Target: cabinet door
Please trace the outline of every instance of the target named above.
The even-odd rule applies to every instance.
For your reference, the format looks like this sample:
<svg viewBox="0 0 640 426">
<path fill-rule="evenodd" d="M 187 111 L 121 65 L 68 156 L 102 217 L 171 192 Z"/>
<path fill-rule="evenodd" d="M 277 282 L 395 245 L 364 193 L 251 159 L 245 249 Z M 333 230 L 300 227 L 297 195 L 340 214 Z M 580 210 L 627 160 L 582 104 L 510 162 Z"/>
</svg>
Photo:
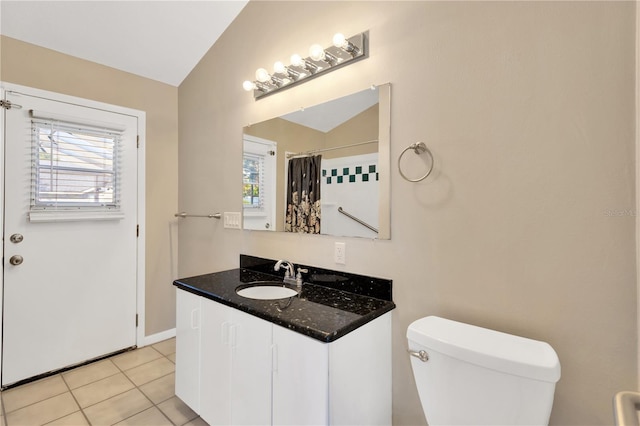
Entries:
<svg viewBox="0 0 640 426">
<path fill-rule="evenodd" d="M 201 345 L 202 349 L 201 368 L 201 417 L 210 425 L 269 425 L 271 420 L 271 323 L 207 299 L 202 299 L 202 316 Z"/>
<path fill-rule="evenodd" d="M 240 425 L 271 425 L 271 358 L 272 324 L 266 321 L 237 310 L 232 311 L 232 323 L 230 327 L 231 365 L 231 391 L 232 399 L 231 404 L 232 420 L 231 424 Z"/>
<path fill-rule="evenodd" d="M 197 413 L 199 413 L 200 387 L 200 297 L 180 289 L 176 289 L 176 360 L 175 393 L 181 400 Z"/>
<path fill-rule="evenodd" d="M 210 425 L 231 425 L 231 364 L 230 335 L 232 309 L 219 303 L 203 298 L 202 303 L 201 360 L 201 402 L 200 417 Z"/>
<path fill-rule="evenodd" d="M 273 425 L 328 425 L 328 345 L 282 327 L 274 325 L 273 330 L 274 353 L 273 368 Z"/>
</svg>

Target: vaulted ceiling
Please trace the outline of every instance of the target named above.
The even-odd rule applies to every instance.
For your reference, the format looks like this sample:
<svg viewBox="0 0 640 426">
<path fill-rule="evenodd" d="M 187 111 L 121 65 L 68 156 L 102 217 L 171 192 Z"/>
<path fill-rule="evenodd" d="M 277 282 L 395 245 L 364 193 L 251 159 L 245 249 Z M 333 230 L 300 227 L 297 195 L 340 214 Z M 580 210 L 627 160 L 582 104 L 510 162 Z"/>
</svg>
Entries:
<svg viewBox="0 0 640 426">
<path fill-rule="evenodd" d="M 225 0 L 175 1 L 153 0 L 149 1 L 119 0 L 104 1 L 95 0 L 73 1 L 41 0 L 0 0 L 0 34 L 16 39 L 175 86 L 179 85 L 245 6 L 249 0 Z"/>
</svg>

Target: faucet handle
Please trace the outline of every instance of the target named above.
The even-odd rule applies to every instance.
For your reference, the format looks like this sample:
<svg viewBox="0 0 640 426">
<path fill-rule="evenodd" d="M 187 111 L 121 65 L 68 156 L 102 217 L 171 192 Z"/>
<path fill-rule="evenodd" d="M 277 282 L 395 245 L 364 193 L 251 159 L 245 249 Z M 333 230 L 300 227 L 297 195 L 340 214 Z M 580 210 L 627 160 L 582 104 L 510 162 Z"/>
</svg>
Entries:
<svg viewBox="0 0 640 426">
<path fill-rule="evenodd" d="M 297 269 L 296 282 L 297 286 L 299 286 L 299 287 L 303 284 L 302 273 L 308 273 L 308 269 L 303 268 L 299 268 Z"/>
</svg>

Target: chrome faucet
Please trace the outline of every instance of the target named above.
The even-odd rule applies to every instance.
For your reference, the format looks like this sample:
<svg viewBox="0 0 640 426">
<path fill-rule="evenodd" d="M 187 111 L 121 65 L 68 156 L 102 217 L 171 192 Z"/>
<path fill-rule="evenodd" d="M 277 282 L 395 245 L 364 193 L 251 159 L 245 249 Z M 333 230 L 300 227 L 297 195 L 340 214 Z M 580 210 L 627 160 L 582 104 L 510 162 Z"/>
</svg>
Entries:
<svg viewBox="0 0 640 426">
<path fill-rule="evenodd" d="M 294 264 L 287 260 L 280 260 L 276 262 L 274 267 L 274 271 L 279 271 L 283 266 L 285 269 L 284 282 L 296 284 L 295 273 L 295 269 Z"/>
</svg>

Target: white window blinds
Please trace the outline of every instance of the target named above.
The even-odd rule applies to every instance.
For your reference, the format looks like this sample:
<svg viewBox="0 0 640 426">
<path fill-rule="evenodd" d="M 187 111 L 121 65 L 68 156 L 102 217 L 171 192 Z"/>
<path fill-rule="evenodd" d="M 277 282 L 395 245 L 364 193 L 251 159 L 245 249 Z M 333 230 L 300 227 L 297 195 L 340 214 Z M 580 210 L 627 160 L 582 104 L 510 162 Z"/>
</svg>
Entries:
<svg viewBox="0 0 640 426">
<path fill-rule="evenodd" d="M 264 155 L 245 152 L 243 158 L 243 207 L 251 209 L 262 209 L 264 206 L 264 200 L 266 189 L 264 183 Z"/>
<path fill-rule="evenodd" d="M 120 190 L 121 186 L 120 163 L 122 129 L 92 127 L 93 123 L 85 124 L 53 120 L 49 120 L 45 117 L 35 116 L 32 122 L 32 146 L 31 211 L 30 215 L 33 221 L 34 212 L 50 210 L 76 212 L 80 210 L 95 212 L 117 212 L 120 208 Z"/>
</svg>

